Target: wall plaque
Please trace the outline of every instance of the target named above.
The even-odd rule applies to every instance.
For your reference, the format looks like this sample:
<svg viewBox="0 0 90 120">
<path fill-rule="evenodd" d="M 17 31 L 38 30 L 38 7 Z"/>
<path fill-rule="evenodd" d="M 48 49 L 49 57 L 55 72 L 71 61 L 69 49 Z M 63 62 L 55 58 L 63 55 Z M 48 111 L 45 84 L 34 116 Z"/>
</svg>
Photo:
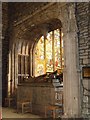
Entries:
<svg viewBox="0 0 90 120">
<path fill-rule="evenodd" d="M 83 67 L 82 70 L 83 74 L 83 78 L 90 78 L 90 66 L 86 67 Z"/>
</svg>

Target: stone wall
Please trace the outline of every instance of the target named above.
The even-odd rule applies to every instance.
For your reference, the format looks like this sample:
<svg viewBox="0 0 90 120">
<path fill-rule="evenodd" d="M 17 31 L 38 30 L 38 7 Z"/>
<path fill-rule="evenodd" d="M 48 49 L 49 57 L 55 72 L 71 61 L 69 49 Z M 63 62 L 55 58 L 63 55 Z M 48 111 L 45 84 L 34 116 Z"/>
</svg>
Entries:
<svg viewBox="0 0 90 120">
<path fill-rule="evenodd" d="M 88 7 L 90 7 L 90 3 L 77 3 L 76 14 L 77 21 L 78 31 L 79 45 L 79 58 L 80 62 L 79 60 L 80 65 L 90 65 L 90 14 L 89 16 L 90 12 L 90 8 Z"/>
<path fill-rule="evenodd" d="M 76 3 L 76 17 L 78 30 L 77 34 L 78 32 L 78 44 L 79 52 L 78 50 L 79 54 L 79 67 L 81 71 L 80 75 L 81 89 L 82 93 L 81 91 L 81 97 L 82 101 L 81 105 L 82 113 L 84 116 L 89 114 L 90 116 L 90 109 L 89 111 L 90 107 L 89 109 L 90 105 L 90 95 L 89 97 L 90 91 L 90 78 L 88 79 L 82 77 L 83 73 L 82 69 L 85 65 L 86 67 L 90 66 L 90 3 L 86 2 L 88 3 Z"/>
<path fill-rule="evenodd" d="M 2 101 L 4 102 L 4 97 L 6 97 L 7 91 L 7 86 L 8 80 L 7 76 L 8 72 L 8 57 L 9 43 L 9 28 L 8 23 L 9 25 L 8 12 L 8 4 L 7 3 L 3 3 L 2 6 L 2 96 L 3 94 L 2 98 L 3 97 Z"/>
</svg>

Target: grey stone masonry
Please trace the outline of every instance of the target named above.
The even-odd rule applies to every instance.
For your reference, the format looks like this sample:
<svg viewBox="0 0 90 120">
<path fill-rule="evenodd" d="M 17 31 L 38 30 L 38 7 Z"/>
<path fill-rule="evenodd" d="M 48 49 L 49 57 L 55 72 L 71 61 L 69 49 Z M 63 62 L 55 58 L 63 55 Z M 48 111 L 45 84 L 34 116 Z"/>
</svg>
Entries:
<svg viewBox="0 0 90 120">
<path fill-rule="evenodd" d="M 8 66 L 8 57 L 9 43 L 9 33 L 10 35 L 9 28 L 8 24 L 9 26 L 8 22 L 9 23 L 8 8 L 8 4 L 7 3 L 3 3 L 2 6 L 2 95 L 3 93 L 2 100 L 2 105 L 4 101 L 4 97 L 6 97 L 7 91 L 6 92 L 7 88 L 7 81 L 8 79 L 7 80 Z"/>
<path fill-rule="evenodd" d="M 79 44 L 79 55 L 80 63 L 79 61 L 80 65 L 90 65 L 90 61 L 89 63 L 90 59 L 90 36 L 89 38 L 90 30 L 90 20 L 89 22 L 90 18 L 90 7 L 89 9 L 90 3 L 86 2 L 84 3 L 77 3 L 76 14 L 78 28 L 78 32 Z"/>
<path fill-rule="evenodd" d="M 78 31 L 78 39 L 79 55 L 79 67 L 82 68 L 84 66 L 90 66 L 90 1 L 89 3 L 87 2 L 83 3 L 76 3 L 76 16 Z M 82 84 L 81 86 L 82 90 L 81 94 L 82 93 L 81 97 L 82 99 L 81 107 L 82 111 L 82 115 L 85 117 L 90 117 L 90 95 L 89 97 L 90 93 L 90 78 L 83 78 L 83 76 L 80 80 Z M 81 72 L 81 77 L 82 75 L 82 70 Z"/>
</svg>

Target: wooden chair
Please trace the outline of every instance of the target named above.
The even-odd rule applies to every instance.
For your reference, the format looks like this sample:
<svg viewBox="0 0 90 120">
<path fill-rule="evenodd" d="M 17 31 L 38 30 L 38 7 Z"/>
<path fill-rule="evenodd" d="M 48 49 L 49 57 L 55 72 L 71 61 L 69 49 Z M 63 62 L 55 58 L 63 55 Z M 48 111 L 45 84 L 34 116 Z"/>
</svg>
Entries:
<svg viewBox="0 0 90 120">
<path fill-rule="evenodd" d="M 17 89 L 14 89 L 14 91 L 11 95 L 10 93 L 10 96 L 6 97 L 5 100 L 5 106 L 10 107 L 13 105 L 14 106 L 16 106 L 17 93 Z M 13 104 L 12 105 L 12 103 L 13 103 Z"/>
<path fill-rule="evenodd" d="M 32 105 L 31 101 L 27 100 L 25 101 L 18 101 L 17 104 L 17 114 L 20 108 L 21 108 L 22 113 L 31 112 L 32 112 Z"/>
<path fill-rule="evenodd" d="M 13 101 L 14 103 L 14 98 L 12 97 L 9 97 L 5 98 L 5 106 L 10 107 L 11 107 L 12 103 Z"/>
<path fill-rule="evenodd" d="M 56 118 L 56 110 L 58 110 L 62 113 L 60 114 L 63 114 L 63 95 L 62 91 L 56 91 L 55 94 L 55 104 L 50 104 L 46 106 L 45 107 L 45 119 L 47 117 L 47 113 L 48 111 L 52 111 L 52 117 L 55 118 Z"/>
</svg>

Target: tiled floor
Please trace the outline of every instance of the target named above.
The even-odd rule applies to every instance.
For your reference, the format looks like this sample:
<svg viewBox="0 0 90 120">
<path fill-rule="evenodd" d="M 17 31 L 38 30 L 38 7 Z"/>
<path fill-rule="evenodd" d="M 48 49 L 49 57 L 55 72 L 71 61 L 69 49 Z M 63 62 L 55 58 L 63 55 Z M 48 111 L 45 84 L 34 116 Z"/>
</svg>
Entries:
<svg viewBox="0 0 90 120">
<path fill-rule="evenodd" d="M 42 118 L 40 116 L 31 114 L 32 113 L 27 113 L 23 114 L 21 113 L 17 113 L 15 109 L 9 108 L 2 108 L 2 118 Z"/>
</svg>

